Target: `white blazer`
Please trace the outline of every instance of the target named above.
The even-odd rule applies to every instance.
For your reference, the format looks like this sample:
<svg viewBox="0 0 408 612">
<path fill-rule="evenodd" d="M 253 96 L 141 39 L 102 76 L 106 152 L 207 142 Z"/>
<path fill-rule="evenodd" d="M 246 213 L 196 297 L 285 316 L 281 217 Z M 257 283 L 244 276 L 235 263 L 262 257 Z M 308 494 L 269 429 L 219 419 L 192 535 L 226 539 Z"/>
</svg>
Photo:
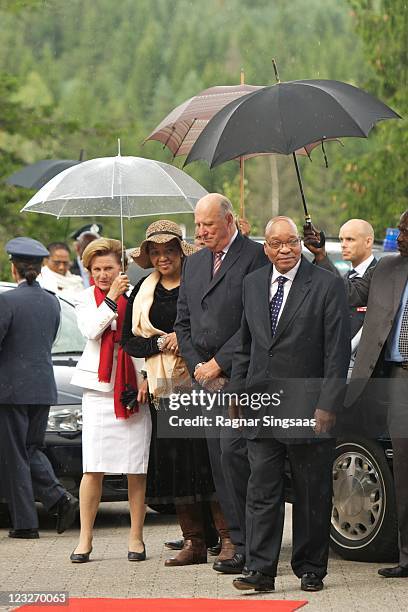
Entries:
<svg viewBox="0 0 408 612">
<path fill-rule="evenodd" d="M 109 383 L 98 381 L 98 373 L 100 354 L 101 338 L 104 331 L 110 326 L 115 330 L 116 320 L 118 316 L 104 301 L 97 307 L 94 294 L 94 285 L 76 295 L 75 306 L 78 326 L 83 336 L 88 339 L 83 353 L 77 364 L 71 383 L 77 386 L 104 392 L 109 392 L 113 390 L 116 370 L 117 358 L 117 350 L 115 346 L 114 358 L 111 379 Z"/>
</svg>

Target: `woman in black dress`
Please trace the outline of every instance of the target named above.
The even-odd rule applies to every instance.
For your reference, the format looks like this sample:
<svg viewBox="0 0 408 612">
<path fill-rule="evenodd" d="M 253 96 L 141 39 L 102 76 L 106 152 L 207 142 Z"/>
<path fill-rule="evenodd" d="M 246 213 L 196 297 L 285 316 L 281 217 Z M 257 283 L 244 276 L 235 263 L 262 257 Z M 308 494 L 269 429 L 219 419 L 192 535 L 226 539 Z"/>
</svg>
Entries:
<svg viewBox="0 0 408 612">
<path fill-rule="evenodd" d="M 180 227 L 173 222 L 163 220 L 151 224 L 146 231 L 146 240 L 132 254 L 133 260 L 143 268 L 154 267 L 154 272 L 139 282 L 135 287 L 129 299 L 123 328 L 122 343 L 124 350 L 134 357 L 145 358 L 148 386 L 148 398 L 152 409 L 153 431 L 150 453 L 146 496 L 149 503 L 175 503 L 178 517 L 184 540 L 184 546 L 179 554 L 164 563 L 168 566 L 206 563 L 207 557 L 202 511 L 202 501 L 210 500 L 214 522 L 222 540 L 229 540 L 229 534 L 218 503 L 215 499 L 215 491 L 205 439 L 173 438 L 157 438 L 157 416 L 165 406 L 168 389 L 164 389 L 166 380 L 173 385 L 177 379 L 185 383 L 188 375 L 187 367 L 178 353 L 177 339 L 173 327 L 177 312 L 177 301 L 181 276 L 182 259 L 197 250 L 183 240 Z M 144 401 L 147 397 L 140 389 L 138 398 Z"/>
</svg>

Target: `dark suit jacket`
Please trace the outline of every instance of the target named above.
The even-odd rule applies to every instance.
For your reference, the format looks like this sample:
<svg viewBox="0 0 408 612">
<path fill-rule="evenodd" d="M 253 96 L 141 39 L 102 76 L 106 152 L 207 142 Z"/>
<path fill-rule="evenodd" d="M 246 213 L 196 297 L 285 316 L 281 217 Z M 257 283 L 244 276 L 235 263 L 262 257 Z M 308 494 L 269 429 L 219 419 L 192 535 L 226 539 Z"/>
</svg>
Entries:
<svg viewBox="0 0 408 612">
<path fill-rule="evenodd" d="M 356 335 L 363 325 L 365 318 L 365 312 L 358 310 L 359 306 L 350 306 L 350 314 L 351 336 L 352 338 Z M 367 270 L 373 267 L 375 267 L 378 261 L 375 257 L 371 262 L 367 268 Z M 359 277 L 354 277 L 356 278 L 349 279 L 351 283 L 355 282 Z"/>
<path fill-rule="evenodd" d="M 57 401 L 57 392 L 54 378 L 51 354 L 51 348 L 59 327 L 60 317 L 60 307 L 57 297 L 44 289 L 35 281 L 31 287 L 24 281 L 16 289 L 0 294 L 0 404 L 18 404 L 51 405 Z"/>
<path fill-rule="evenodd" d="M 363 277 L 348 282 L 349 301 L 351 306 L 367 306 L 367 310 L 362 334 L 345 400 L 345 406 L 351 406 L 360 397 L 373 373 L 378 366 L 384 353 L 384 349 L 398 311 L 405 286 L 408 280 L 408 257 L 390 255 L 380 259 L 376 266 L 368 269 Z"/>
<path fill-rule="evenodd" d="M 360 304 L 356 305 L 358 306 L 350 304 L 349 309 L 350 316 L 351 336 L 352 339 L 362 327 L 365 319 L 365 312 L 358 311 L 358 307 L 362 306 Z M 322 261 L 317 264 L 318 266 L 328 270 L 334 273 L 339 276 L 338 270 L 334 264 L 331 261 L 329 257 L 325 257 Z M 357 277 L 350 279 L 348 277 L 348 273 L 343 278 L 348 282 L 353 283 L 361 277 Z M 371 262 L 366 271 L 376 266 L 378 261 L 375 257 Z"/>
<path fill-rule="evenodd" d="M 250 272 L 264 265 L 267 261 L 262 245 L 238 234 L 228 251 L 216 276 L 212 279 L 213 257 L 211 252 L 207 247 L 187 258 L 183 271 L 178 301 L 177 316 L 174 328 L 176 332 L 181 354 L 187 363 L 191 376 L 198 362 L 204 362 L 214 357 L 226 376 L 230 376 L 231 372 L 233 354 L 237 346 L 239 337 L 238 333 L 242 312 L 242 285 L 244 277 Z"/>
<path fill-rule="evenodd" d="M 269 381 L 269 390 L 284 391 L 278 415 L 313 419 L 314 409 L 319 408 L 329 411 L 337 411 L 342 405 L 350 356 L 350 335 L 347 303 L 343 281 L 338 277 L 310 263 L 303 257 L 282 312 L 275 334 L 272 338 L 269 305 L 269 293 L 272 265 L 264 267 L 247 276 L 244 281 L 244 310 L 241 327 L 241 344 L 234 356 L 231 383 L 231 389 L 236 389 L 240 385 L 252 390 L 265 389 Z M 249 437 L 257 437 L 261 433 L 254 429 Z"/>
</svg>

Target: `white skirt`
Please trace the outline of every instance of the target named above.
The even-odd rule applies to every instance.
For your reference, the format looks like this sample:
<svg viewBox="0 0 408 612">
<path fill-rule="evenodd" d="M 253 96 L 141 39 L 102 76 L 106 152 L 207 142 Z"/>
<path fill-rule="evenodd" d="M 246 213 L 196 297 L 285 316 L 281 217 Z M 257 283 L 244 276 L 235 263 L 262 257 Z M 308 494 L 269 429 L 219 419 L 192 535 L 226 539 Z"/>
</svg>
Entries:
<svg viewBox="0 0 408 612">
<path fill-rule="evenodd" d="M 138 412 L 126 419 L 117 419 L 114 412 L 113 391 L 108 393 L 84 388 L 82 403 L 82 416 L 83 420 L 82 439 L 83 472 L 102 472 L 110 474 L 147 474 L 152 426 L 149 406 L 140 404 Z"/>
</svg>

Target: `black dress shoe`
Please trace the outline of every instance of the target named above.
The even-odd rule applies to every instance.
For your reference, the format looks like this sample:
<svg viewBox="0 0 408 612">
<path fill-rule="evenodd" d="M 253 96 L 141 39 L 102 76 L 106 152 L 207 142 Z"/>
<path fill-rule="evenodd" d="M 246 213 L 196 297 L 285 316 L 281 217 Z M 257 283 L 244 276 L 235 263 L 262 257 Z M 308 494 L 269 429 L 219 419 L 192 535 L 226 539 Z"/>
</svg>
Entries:
<svg viewBox="0 0 408 612">
<path fill-rule="evenodd" d="M 90 555 L 92 551 L 92 546 L 90 550 L 91 551 L 84 553 L 76 553 L 73 551 L 70 556 L 70 559 L 72 563 L 85 563 L 90 561 Z"/>
<path fill-rule="evenodd" d="M 128 551 L 128 560 L 131 561 L 142 561 L 146 560 L 146 550 L 144 542 L 143 545 L 143 551 L 141 552 L 136 552 Z"/>
<path fill-rule="evenodd" d="M 184 543 L 184 539 L 180 539 L 176 540 L 168 541 L 164 544 L 168 549 L 175 550 L 182 550 Z"/>
<path fill-rule="evenodd" d="M 50 510 L 50 514 L 56 512 L 57 518 L 57 526 L 56 524 L 57 533 L 60 534 L 69 528 L 74 522 L 76 518 L 79 506 L 79 500 L 67 492 L 62 497 L 54 507 Z"/>
<path fill-rule="evenodd" d="M 250 571 L 247 576 L 242 576 L 233 580 L 233 585 L 236 589 L 241 590 L 252 590 L 260 592 L 266 592 L 275 590 L 275 581 L 274 577 L 269 576 L 262 573 L 258 571 Z"/>
<path fill-rule="evenodd" d="M 179 540 L 174 540 L 165 542 L 165 547 L 172 550 L 182 550 L 183 548 L 184 543 L 184 539 L 177 539 Z M 221 548 L 221 542 L 218 542 L 218 543 L 212 546 L 208 546 L 207 549 L 210 556 L 217 556 L 220 554 Z"/>
<path fill-rule="evenodd" d="M 8 537 L 12 538 L 25 539 L 38 539 L 39 537 L 39 533 L 37 529 L 14 529 L 9 531 Z"/>
<path fill-rule="evenodd" d="M 245 565 L 245 556 L 239 553 L 235 553 L 233 557 L 229 559 L 222 561 L 218 561 L 214 562 L 213 567 L 214 570 L 222 573 L 231 574 L 241 574 Z"/>
<path fill-rule="evenodd" d="M 408 567 L 396 566 L 397 567 L 383 568 L 382 568 L 378 570 L 378 574 L 384 577 L 389 578 L 403 578 L 408 577 Z"/>
<path fill-rule="evenodd" d="M 217 556 L 220 554 L 222 545 L 220 541 L 218 543 L 212 546 L 209 546 L 208 545 L 207 550 L 210 556 Z"/>
<path fill-rule="evenodd" d="M 305 591 L 321 591 L 324 587 L 323 580 L 313 572 L 309 572 L 302 575 L 301 580 L 301 589 Z"/>
</svg>

